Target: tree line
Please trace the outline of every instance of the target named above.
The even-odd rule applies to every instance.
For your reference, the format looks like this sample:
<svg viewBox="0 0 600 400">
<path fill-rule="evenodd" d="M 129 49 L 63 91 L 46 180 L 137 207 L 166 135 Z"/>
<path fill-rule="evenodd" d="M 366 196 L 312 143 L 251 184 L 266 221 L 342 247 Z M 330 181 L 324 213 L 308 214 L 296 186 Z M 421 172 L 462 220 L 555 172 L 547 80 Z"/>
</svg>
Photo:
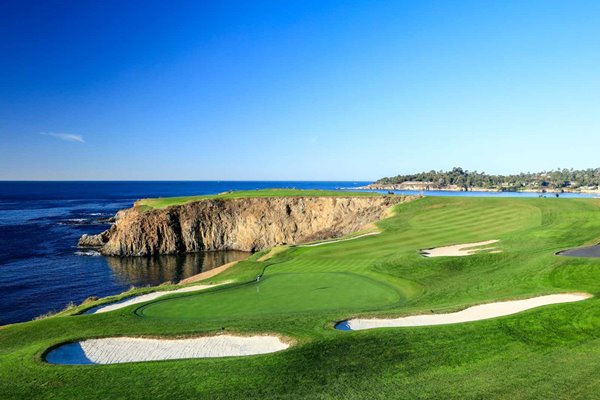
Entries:
<svg viewBox="0 0 600 400">
<path fill-rule="evenodd" d="M 600 184 L 600 168 L 578 170 L 570 169 L 559 169 L 532 173 L 528 172 L 510 175 L 493 175 L 475 171 L 469 171 L 459 167 L 456 167 L 448 171 L 433 171 L 382 178 L 374 183 L 379 184 L 397 184 L 408 181 L 421 182 L 431 182 L 432 186 L 443 187 L 454 185 L 467 189 L 476 187 L 481 188 L 505 190 L 509 191 L 528 189 L 580 189 L 584 188 L 597 189 Z"/>
</svg>

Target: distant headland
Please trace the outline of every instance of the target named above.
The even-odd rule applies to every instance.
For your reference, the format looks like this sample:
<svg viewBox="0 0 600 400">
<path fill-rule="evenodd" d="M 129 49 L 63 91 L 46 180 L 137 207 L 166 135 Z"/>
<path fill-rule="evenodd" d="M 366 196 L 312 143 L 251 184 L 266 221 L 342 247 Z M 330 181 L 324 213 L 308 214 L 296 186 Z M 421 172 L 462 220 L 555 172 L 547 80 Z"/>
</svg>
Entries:
<svg viewBox="0 0 600 400">
<path fill-rule="evenodd" d="M 454 191 L 501 191 L 516 192 L 520 191 L 529 192 L 565 192 L 600 193 L 600 168 L 578 170 L 570 169 L 560 169 L 533 173 L 529 172 L 510 175 L 493 175 L 475 171 L 470 171 L 456 167 L 449 171 L 432 171 L 405 175 L 400 175 L 382 178 L 371 184 L 362 187 L 359 189 L 393 190 L 409 190 L 426 191 L 431 190 Z"/>
<path fill-rule="evenodd" d="M 386 196 L 376 193 L 364 193 L 318 190 L 268 189 L 268 190 L 225 192 L 218 195 L 149 199 L 138 200 L 132 208 L 119 211 L 115 218 L 115 222 L 108 230 L 96 235 L 82 235 L 78 246 L 97 248 L 103 255 L 120 256 L 147 256 L 151 255 L 189 253 L 202 251 L 231 250 L 254 252 L 280 245 L 301 243 L 336 238 L 358 231 L 380 219 L 391 206 L 417 198 L 413 196 Z"/>
</svg>

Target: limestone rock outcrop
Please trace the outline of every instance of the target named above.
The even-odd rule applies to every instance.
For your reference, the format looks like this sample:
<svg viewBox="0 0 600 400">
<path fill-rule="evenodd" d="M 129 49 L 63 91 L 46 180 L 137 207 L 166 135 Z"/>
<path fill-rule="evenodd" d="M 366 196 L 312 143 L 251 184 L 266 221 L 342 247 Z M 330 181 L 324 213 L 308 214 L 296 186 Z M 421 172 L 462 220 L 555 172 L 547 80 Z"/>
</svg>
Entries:
<svg viewBox="0 0 600 400">
<path fill-rule="evenodd" d="M 338 237 L 355 231 L 381 218 L 390 206 L 413 199 L 406 196 L 345 196 L 341 197 L 278 197 L 223 199 L 207 199 L 160 209 L 144 211 L 135 206 L 119 212 L 116 222 L 106 231 L 98 235 L 84 235 L 80 240 L 80 245 L 98 247 L 103 255 L 138 256 L 219 250 L 255 251 L 282 244 L 292 244 Z"/>
</svg>

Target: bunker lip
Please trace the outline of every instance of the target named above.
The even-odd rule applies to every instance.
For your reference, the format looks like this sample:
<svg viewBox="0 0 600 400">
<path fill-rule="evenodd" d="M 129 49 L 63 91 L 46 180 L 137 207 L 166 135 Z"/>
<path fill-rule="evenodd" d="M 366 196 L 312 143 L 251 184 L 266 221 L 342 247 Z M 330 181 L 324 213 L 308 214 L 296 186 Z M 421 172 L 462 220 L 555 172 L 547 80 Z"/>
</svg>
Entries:
<svg viewBox="0 0 600 400">
<path fill-rule="evenodd" d="M 460 311 L 450 313 L 438 314 L 424 314 L 385 319 L 381 318 L 377 318 L 363 319 L 359 318 L 351 319 L 339 322 L 335 325 L 335 329 L 342 330 L 362 330 L 389 327 L 412 327 L 442 325 L 471 322 L 516 314 L 525 311 L 547 305 L 575 302 L 588 299 L 593 295 L 586 293 L 562 293 L 535 297 L 527 299 L 503 301 L 476 305 L 472 306 Z"/>
<path fill-rule="evenodd" d="M 351 331 L 352 329 L 349 322 L 351 320 L 344 320 L 342 321 L 336 322 L 334 325 L 334 329 L 344 331 Z"/>
<path fill-rule="evenodd" d="M 229 283 L 229 281 L 225 281 L 217 284 L 209 285 L 196 285 L 165 291 L 157 291 L 135 296 L 128 297 L 121 300 L 96 306 L 86 310 L 79 315 L 103 313 L 120 309 L 132 305 L 151 301 L 167 295 L 200 291 Z"/>
<path fill-rule="evenodd" d="M 501 251 L 494 247 L 480 247 L 499 242 L 499 240 L 495 239 L 480 242 L 466 243 L 432 248 L 422 249 L 421 248 L 420 253 L 423 257 L 427 257 L 462 256 L 468 256 L 476 254 L 479 252 L 496 253 Z"/>
<path fill-rule="evenodd" d="M 596 258 L 600 258 L 600 243 L 593 245 L 574 248 L 562 250 L 555 253 L 556 256 L 571 257 Z"/>
<path fill-rule="evenodd" d="M 261 335 L 247 336 L 224 334 L 223 335 L 181 338 L 115 337 L 92 339 L 63 343 L 50 347 L 42 356 L 44 361 L 51 364 L 70 365 L 111 364 L 135 362 L 204 358 L 248 356 L 273 353 L 284 350 L 290 347 L 290 340 L 274 335 Z"/>
</svg>

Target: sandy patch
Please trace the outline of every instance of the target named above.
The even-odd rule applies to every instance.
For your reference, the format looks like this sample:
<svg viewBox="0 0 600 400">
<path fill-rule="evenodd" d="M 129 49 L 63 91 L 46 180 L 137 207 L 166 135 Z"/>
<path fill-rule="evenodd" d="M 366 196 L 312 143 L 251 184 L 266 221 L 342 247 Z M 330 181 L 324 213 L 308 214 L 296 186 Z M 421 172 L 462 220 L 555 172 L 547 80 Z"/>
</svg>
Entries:
<svg viewBox="0 0 600 400">
<path fill-rule="evenodd" d="M 370 233 L 366 233 L 352 237 L 343 239 L 334 240 L 330 240 L 316 243 L 308 244 L 297 245 L 296 247 L 312 247 L 324 245 L 334 243 L 352 240 L 361 238 L 363 237 L 377 235 L 381 233 L 382 232 L 368 232 Z"/>
<path fill-rule="evenodd" d="M 447 246 L 421 250 L 421 254 L 425 257 L 459 256 L 467 256 L 475 254 L 479 252 L 497 253 L 502 252 L 495 247 L 490 247 L 480 248 L 484 246 L 498 242 L 500 240 L 488 240 L 488 241 L 469 243 Z"/>
<path fill-rule="evenodd" d="M 127 298 L 121 301 L 95 307 L 86 311 L 85 314 L 94 314 L 103 313 L 123 308 L 131 305 L 150 301 L 166 295 L 191 292 L 204 290 L 208 288 L 214 287 L 228 283 L 229 282 L 224 282 L 214 285 L 196 285 L 168 291 L 159 291 L 133 297 Z"/>
<path fill-rule="evenodd" d="M 289 345 L 276 336 L 251 336 L 247 337 L 227 335 L 182 339 L 157 339 L 124 337 L 93 339 L 62 345 L 47 353 L 46 360 L 51 363 L 58 364 L 108 364 L 132 362 L 197 358 L 229 357 L 234 356 L 246 356 L 271 353 L 287 349 Z"/>
<path fill-rule="evenodd" d="M 208 279 L 230 268 L 240 262 L 240 260 L 234 261 L 220 266 L 212 269 L 192 276 L 187 278 L 180 281 L 179 284 L 187 284 L 203 280 Z"/>
<path fill-rule="evenodd" d="M 257 261 L 262 262 L 266 261 L 283 252 L 289 249 L 289 246 L 283 245 L 285 246 L 279 246 L 271 248 L 268 253 L 267 253 L 260 257 Z"/>
<path fill-rule="evenodd" d="M 566 293 L 562 294 L 548 295 L 522 300 L 507 301 L 484 304 L 473 306 L 461 311 L 444 314 L 430 314 L 409 316 L 392 319 L 352 319 L 344 322 L 340 329 L 355 330 L 361 330 L 385 327 L 409 327 L 439 325 L 461 323 L 481 320 L 505 316 L 525 311 L 530 309 L 547 305 L 574 302 L 584 300 L 593 296 L 586 293 Z"/>
</svg>

